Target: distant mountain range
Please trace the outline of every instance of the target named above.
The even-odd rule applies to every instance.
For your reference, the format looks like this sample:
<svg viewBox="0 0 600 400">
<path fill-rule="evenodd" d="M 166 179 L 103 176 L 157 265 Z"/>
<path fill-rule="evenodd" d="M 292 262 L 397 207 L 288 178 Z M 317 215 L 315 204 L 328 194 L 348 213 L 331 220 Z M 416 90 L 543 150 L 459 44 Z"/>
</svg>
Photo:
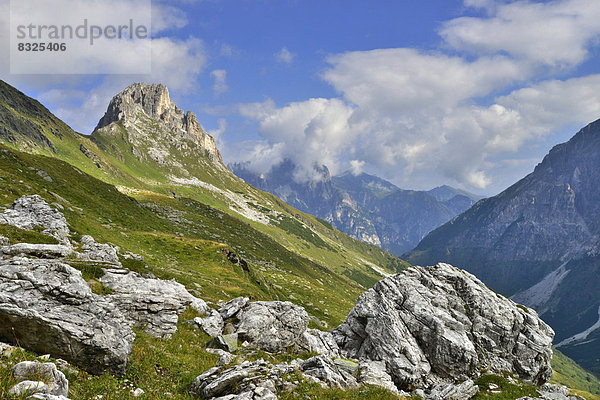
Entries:
<svg viewBox="0 0 600 400">
<path fill-rule="evenodd" d="M 252 172 L 248 163 L 236 163 L 228 166 L 236 175 L 257 188 L 272 193 L 300 210 L 314 215 L 327 221 L 338 229 L 355 238 L 378 246 L 394 254 L 398 255 L 411 249 L 429 232 L 472 206 L 480 197 L 470 193 L 447 186 L 438 187 L 429 191 L 404 190 L 387 181 L 372 175 L 363 173 L 356 175 L 348 171 L 332 178 L 327 167 L 323 165 L 314 167 L 313 175 L 318 178 L 304 182 L 299 182 L 295 175 L 297 166 L 289 160 L 285 160 L 262 174 Z"/>
<path fill-rule="evenodd" d="M 554 147 L 533 172 L 497 196 L 481 201 L 469 210 L 426 236 L 413 251 L 404 256 L 413 264 L 431 265 L 440 261 L 448 262 L 469 270 L 497 291 L 512 297 L 516 301 L 535 308 L 556 331 L 555 344 L 564 352 L 585 366 L 600 373 L 600 120 L 586 126 L 567 142 Z"/>
</svg>

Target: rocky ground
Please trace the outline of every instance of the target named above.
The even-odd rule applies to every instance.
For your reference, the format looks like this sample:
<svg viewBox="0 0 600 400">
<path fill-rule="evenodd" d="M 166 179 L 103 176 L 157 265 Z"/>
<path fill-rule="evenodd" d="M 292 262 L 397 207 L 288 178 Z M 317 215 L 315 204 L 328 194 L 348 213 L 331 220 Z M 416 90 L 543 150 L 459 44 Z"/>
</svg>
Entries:
<svg viewBox="0 0 600 400">
<path fill-rule="evenodd" d="M 18 382 L 8 391 L 12 395 L 35 399 L 64 400 L 69 394 L 69 383 L 62 370 L 78 369 L 95 374 L 109 373 L 119 375 L 125 374 L 137 328 L 149 335 L 167 339 L 177 331 L 179 317 L 190 307 L 198 316 L 187 323 L 213 338 L 206 345 L 207 351 L 220 357 L 215 366 L 196 377 L 189 389 L 189 394 L 199 399 L 240 400 L 278 399 L 308 381 L 325 388 L 351 389 L 369 385 L 379 386 L 399 396 L 419 396 L 426 399 L 469 399 L 482 389 L 475 381 L 485 374 L 504 374 L 516 383 L 527 382 L 538 386 L 539 399 L 575 399 L 567 389 L 546 384 L 552 373 L 550 365 L 553 332 L 535 313 L 490 290 L 472 275 L 446 264 L 428 268 L 415 267 L 381 281 L 361 296 L 343 324 L 328 332 L 308 328 L 310 317 L 305 309 L 290 302 L 272 301 L 251 301 L 244 296 L 222 304 L 209 304 L 191 294 L 183 285 L 125 269 L 120 261 L 123 256 L 143 261 L 142 256 L 121 253 L 118 247 L 99 243 L 89 236 L 71 237 L 65 217 L 38 196 L 27 196 L 19 199 L 0 216 L 3 223 L 27 229 L 40 229 L 61 244 L 13 244 L 6 238 L 1 238 L 0 283 L 0 340 L 59 360 L 55 362 L 20 362 L 12 367 L 13 379 Z M 273 362 L 247 355 L 249 350 L 272 354 L 292 355 L 287 362 Z M 143 396 L 143 389 L 132 388 L 131 396 Z M 2 355 L 15 347 L 1 344 Z M 92 267 L 96 274 L 91 280 L 86 266 Z M 307 359 L 293 358 L 293 354 L 308 354 Z M 491 384 L 484 390 L 499 390 Z"/>
</svg>

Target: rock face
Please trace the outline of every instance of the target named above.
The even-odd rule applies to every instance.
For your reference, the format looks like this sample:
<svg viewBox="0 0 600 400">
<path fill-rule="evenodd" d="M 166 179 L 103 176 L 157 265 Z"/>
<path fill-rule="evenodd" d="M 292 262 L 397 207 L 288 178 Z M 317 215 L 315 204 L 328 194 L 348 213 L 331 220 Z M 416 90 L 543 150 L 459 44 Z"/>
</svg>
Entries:
<svg viewBox="0 0 600 400">
<path fill-rule="evenodd" d="M 178 316 L 189 306 L 198 300 L 187 291 L 184 286 L 176 282 L 145 278 L 137 273 L 119 269 L 107 270 L 104 276 L 99 280 L 103 285 L 113 290 L 115 294 L 109 296 L 110 300 L 125 314 L 127 318 L 133 321 L 151 335 L 161 337 L 169 337 L 177 331 Z"/>
<path fill-rule="evenodd" d="M 110 124 L 120 122 L 129 134 L 129 139 L 134 148 L 134 153 L 141 157 L 147 156 L 162 164 L 167 164 L 170 153 L 172 143 L 181 151 L 202 150 L 211 160 L 221 163 L 221 158 L 213 138 L 205 132 L 199 123 L 195 114 L 188 110 L 186 114 L 171 101 L 167 87 L 161 84 L 152 84 L 136 83 L 131 85 L 112 99 L 105 114 L 100 120 L 94 132 L 106 129 L 110 131 L 118 128 Z M 138 128 L 143 124 L 145 118 L 155 121 L 158 125 L 152 130 L 153 138 Z M 153 139 L 148 154 L 142 154 L 144 146 L 148 144 L 148 139 Z"/>
<path fill-rule="evenodd" d="M 83 235 L 81 238 L 81 249 L 82 251 L 79 258 L 84 260 L 97 262 L 110 264 L 121 267 L 118 255 L 118 248 L 110 245 L 97 243 L 91 235 Z"/>
<path fill-rule="evenodd" d="M 556 343 L 566 343 L 565 339 L 574 338 L 569 345 L 559 346 L 560 350 L 588 369 L 600 368 L 597 355 L 600 344 L 598 309 L 600 305 L 600 276 L 597 272 L 600 264 L 600 119 L 583 128 L 567 142 L 554 147 L 532 173 L 496 196 L 482 201 L 465 213 L 428 235 L 414 250 L 403 257 L 413 264 L 428 265 L 439 262 L 447 262 L 470 271 L 495 290 L 537 310 L 540 315 L 556 331 Z"/>
<path fill-rule="evenodd" d="M 344 357 L 385 362 L 387 371 L 400 389 L 411 389 L 430 386 L 439 381 L 459 382 L 478 375 L 480 369 L 495 372 L 508 371 L 518 374 L 521 378 L 542 384 L 552 376 L 550 364 L 553 332 L 532 310 L 522 309 L 508 299 L 494 293 L 473 276 L 446 264 L 440 264 L 427 268 L 415 267 L 381 281 L 361 296 L 343 324 L 332 332 Z"/>
<path fill-rule="evenodd" d="M 426 234 L 472 206 L 479 197 L 450 187 L 439 187 L 428 192 L 420 191 L 402 190 L 391 183 L 372 175 L 364 174 L 355 175 L 349 172 L 336 176 L 331 176 L 326 166 L 315 166 L 310 179 L 302 179 L 298 174 L 299 168 L 289 160 L 285 160 L 264 173 L 254 173 L 247 164 L 238 163 L 229 166 L 236 175 L 258 188 L 276 195 L 294 207 L 324 219 L 338 229 L 355 238 L 378 246 L 394 254 L 399 255 L 415 247 Z"/>
<path fill-rule="evenodd" d="M 251 345 L 262 349 L 269 352 L 280 352 L 295 345 L 299 340 L 301 336 L 307 328 L 309 319 L 308 315 L 304 309 L 289 302 L 278 302 L 280 301 L 266 302 L 259 301 L 249 303 L 236 314 L 238 322 L 234 325 L 239 336 L 242 341 L 248 341 Z"/>
<path fill-rule="evenodd" d="M 102 373 L 108 370 L 119 375 L 124 372 L 131 346 L 135 336 L 131 328 L 133 323 L 125 318 L 116 306 L 104 297 L 93 294 L 79 271 L 59 261 L 22 258 L 13 258 L 0 261 L 0 340 L 12 342 L 17 338 L 20 345 L 28 349 L 61 357 L 93 373 Z"/>
<path fill-rule="evenodd" d="M 38 195 L 32 195 L 30 196 L 24 196 L 18 199 L 6 210 L 0 216 L 0 224 L 5 224 L 15 226 L 22 229 L 31 230 L 37 227 L 41 227 L 43 233 L 56 238 L 60 242 L 64 244 L 68 244 L 69 227 L 65 218 L 59 211 L 52 209 L 44 199 Z"/>
</svg>

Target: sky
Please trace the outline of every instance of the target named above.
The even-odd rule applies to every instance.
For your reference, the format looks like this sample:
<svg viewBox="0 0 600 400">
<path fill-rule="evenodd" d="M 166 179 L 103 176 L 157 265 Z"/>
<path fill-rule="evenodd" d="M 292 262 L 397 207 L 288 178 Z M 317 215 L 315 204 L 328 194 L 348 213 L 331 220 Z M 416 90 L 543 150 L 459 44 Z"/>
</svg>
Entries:
<svg viewBox="0 0 600 400">
<path fill-rule="evenodd" d="M 326 164 L 333 174 L 348 170 L 378 175 L 405 189 L 429 189 L 444 183 L 485 195 L 494 195 L 531 172 L 553 146 L 567 140 L 581 128 L 600 117 L 600 2 L 596 0 L 513 1 L 503 0 L 180 0 L 166 1 L 152 0 L 152 63 L 150 74 L 11 74 L 7 56 L 0 58 L 0 77 L 41 102 L 81 134 L 90 134 L 104 113 L 111 98 L 132 82 L 165 83 L 178 107 L 195 112 L 204 128 L 215 137 L 226 162 L 247 162 L 258 173 L 287 158 L 297 163 L 297 180 L 315 179 L 313 165 Z M 98 63 L 139 66 L 144 60 L 134 52 L 106 49 L 82 65 L 90 73 Z M 9 1 L 0 0 L 0 46 L 8 56 Z M 133 1 L 102 0 L 108 9 Z M 62 14 L 75 11 L 63 9 Z"/>
</svg>

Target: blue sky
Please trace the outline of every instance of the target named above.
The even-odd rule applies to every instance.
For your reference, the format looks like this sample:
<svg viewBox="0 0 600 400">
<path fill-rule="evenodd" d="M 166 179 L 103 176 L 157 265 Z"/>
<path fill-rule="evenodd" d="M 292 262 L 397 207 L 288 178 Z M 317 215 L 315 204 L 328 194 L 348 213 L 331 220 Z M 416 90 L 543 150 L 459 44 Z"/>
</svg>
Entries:
<svg viewBox="0 0 600 400">
<path fill-rule="evenodd" d="M 600 23 L 600 2 L 593 0 L 517 1 L 493 0 L 370 1 L 346 0 L 184 0 L 176 1 L 153 1 L 153 60 L 152 75 L 9 75 L 6 60 L 0 60 L 1 77 L 39 100 L 78 131 L 89 134 L 105 110 L 111 97 L 133 81 L 160 82 L 168 84 L 172 98 L 180 107 L 197 113 L 203 126 L 215 136 L 226 161 L 249 161 L 255 170 L 264 171 L 283 158 L 291 158 L 298 166 L 298 179 L 312 179 L 311 165 L 324 162 L 334 173 L 348 169 L 376 174 L 404 188 L 427 189 L 445 183 L 483 194 L 496 194 L 531 171 L 552 146 L 569 139 L 580 127 L 600 117 Z M 129 54 L 112 54 L 125 61 Z M 6 28 L 0 37 L 6 46 Z"/>
</svg>

